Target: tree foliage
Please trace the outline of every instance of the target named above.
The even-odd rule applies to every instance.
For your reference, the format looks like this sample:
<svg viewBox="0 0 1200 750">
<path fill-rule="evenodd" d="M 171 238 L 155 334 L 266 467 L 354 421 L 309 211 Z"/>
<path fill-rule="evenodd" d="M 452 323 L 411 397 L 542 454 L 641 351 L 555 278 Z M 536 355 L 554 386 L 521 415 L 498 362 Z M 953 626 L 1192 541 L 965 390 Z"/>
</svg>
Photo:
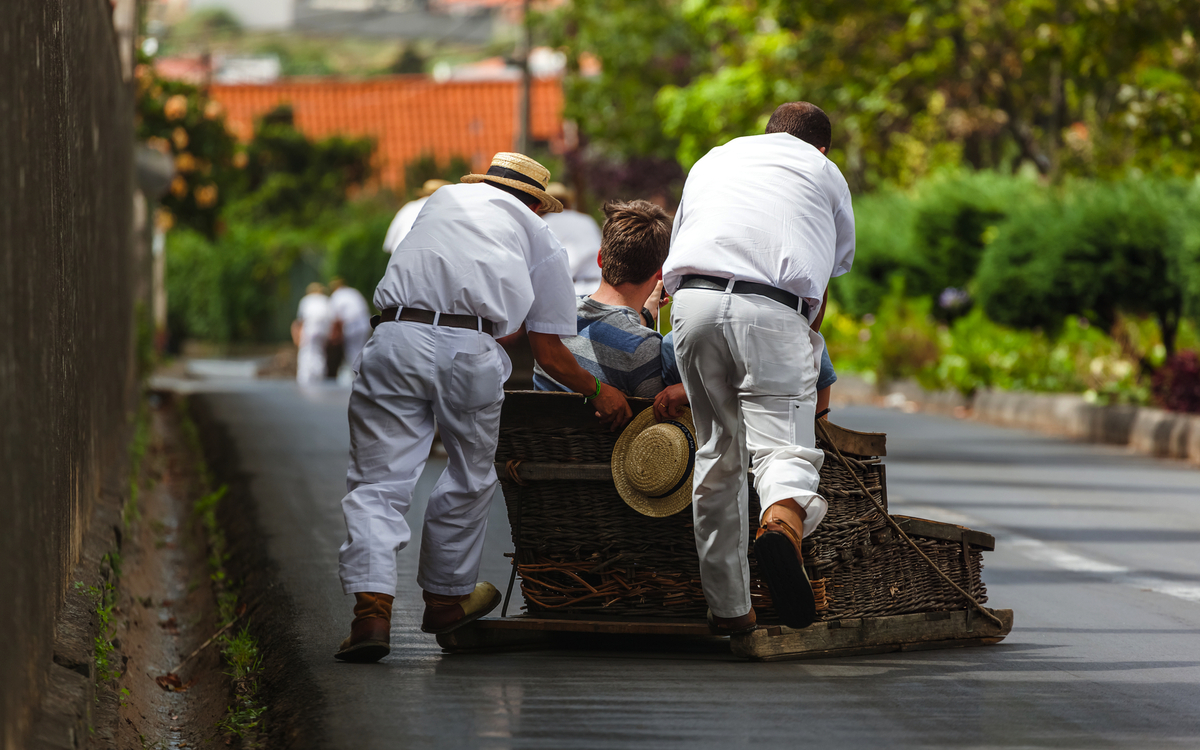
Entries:
<svg viewBox="0 0 1200 750">
<path fill-rule="evenodd" d="M 922 176 L 963 161 L 975 167 L 1013 169 L 1024 163 L 1052 178 L 1065 174 L 1108 176 L 1132 169 L 1188 175 L 1200 165 L 1200 150 L 1190 147 L 1200 136 L 1200 63 L 1195 36 L 1200 30 L 1200 4 L 1162 0 L 817 0 L 805 4 L 784 0 L 577 0 L 552 17 L 571 62 L 566 112 L 589 137 L 624 155 L 661 155 L 674 143 L 676 156 L 686 168 L 710 148 L 737 136 L 759 132 L 779 102 L 802 99 L 821 104 L 835 121 L 834 157 L 856 190 L 883 184 L 911 185 Z M 577 63 L 586 53 L 597 57 L 603 67 L 598 77 L 582 77 Z"/>
<path fill-rule="evenodd" d="M 161 200 L 168 223 L 190 228 L 210 236 L 215 234 L 220 211 L 229 200 L 240 178 L 235 160 L 237 155 L 235 139 L 225 128 L 223 108 L 197 87 L 183 82 L 160 79 L 149 64 L 143 63 L 137 66 L 136 122 L 138 139 L 174 160 L 176 173 L 168 192 Z"/>
<path fill-rule="evenodd" d="M 372 173 L 371 159 L 375 146 L 371 139 L 334 136 L 319 140 L 310 139 L 296 128 L 291 106 L 281 105 L 263 116 L 257 124 L 253 138 L 247 148 L 246 179 L 246 198 L 234 209 L 257 219 L 303 224 L 323 211 L 342 205 L 351 192 L 361 187 Z"/>
</svg>

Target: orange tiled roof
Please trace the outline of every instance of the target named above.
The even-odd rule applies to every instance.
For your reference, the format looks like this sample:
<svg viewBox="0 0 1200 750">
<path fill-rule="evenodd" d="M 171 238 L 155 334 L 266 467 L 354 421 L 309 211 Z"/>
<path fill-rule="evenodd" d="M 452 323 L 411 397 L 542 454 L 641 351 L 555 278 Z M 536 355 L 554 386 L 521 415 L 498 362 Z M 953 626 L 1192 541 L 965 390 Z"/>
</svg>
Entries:
<svg viewBox="0 0 1200 750">
<path fill-rule="evenodd" d="M 298 129 L 312 137 L 324 137 L 336 134 L 374 137 L 378 143 L 377 158 L 382 184 L 398 188 L 403 185 L 405 164 L 430 151 L 443 163 L 455 154 L 468 158 L 475 170 L 484 170 L 495 152 L 513 150 L 517 125 L 518 81 L 452 81 L 438 84 L 427 76 L 399 76 L 364 80 L 296 79 L 269 85 L 212 85 L 209 94 L 227 110 L 227 125 L 240 140 L 250 139 L 256 119 L 280 103 L 292 104 Z M 534 79 L 531 96 L 531 131 L 533 140 L 561 141 L 562 88 L 560 79 Z"/>
</svg>

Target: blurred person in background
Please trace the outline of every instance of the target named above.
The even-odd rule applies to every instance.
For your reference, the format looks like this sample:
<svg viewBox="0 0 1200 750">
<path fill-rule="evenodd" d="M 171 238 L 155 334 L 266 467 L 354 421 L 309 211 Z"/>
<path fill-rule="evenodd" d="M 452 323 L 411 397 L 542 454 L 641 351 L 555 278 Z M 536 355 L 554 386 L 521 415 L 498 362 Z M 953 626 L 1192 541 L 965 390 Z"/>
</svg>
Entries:
<svg viewBox="0 0 1200 750">
<path fill-rule="evenodd" d="M 573 209 L 575 193 L 561 183 L 553 182 L 547 186 L 547 192 L 561 202 L 565 209 L 560 213 L 546 215 L 544 219 L 567 252 L 572 279 L 577 297 L 588 295 L 598 290 L 602 276 L 597 260 L 597 253 L 601 245 L 601 230 L 592 216 Z"/>
<path fill-rule="evenodd" d="M 337 378 L 343 362 L 352 367 L 371 332 L 369 307 L 363 295 L 355 288 L 349 286 L 339 277 L 334 277 L 331 281 L 330 305 L 333 319 L 327 347 L 327 358 L 326 371 L 327 377 Z"/>
<path fill-rule="evenodd" d="M 431 492 L 425 512 L 417 577 L 425 607 L 420 628 L 426 633 L 445 634 L 488 613 L 500 603 L 501 594 L 491 583 L 478 581 L 489 507 L 498 482 L 494 464 L 504 390 L 512 363 L 497 341 L 524 326 L 535 359 L 552 378 L 589 400 L 600 422 L 615 430 L 630 419 L 630 407 L 621 391 L 603 384 L 578 364 L 561 339 L 577 335 L 575 305 L 565 251 L 540 216 L 562 208 L 545 190 L 550 175 L 544 166 L 520 153 L 497 153 L 485 175 L 464 175 L 462 184 L 443 187 L 428 201 L 408 235 L 396 247 L 372 301 L 381 312 L 359 360 L 348 409 L 351 442 L 346 494 L 341 502 L 348 535 L 338 557 L 343 591 L 356 597 L 350 632 L 335 654 L 337 660 L 374 663 L 390 652 L 390 624 L 397 579 L 396 552 L 408 545 L 412 533 L 405 516 L 430 452 L 436 425 L 447 455 L 447 465 Z"/>
<path fill-rule="evenodd" d="M 391 254 L 412 228 L 417 216 L 430 197 L 440 188 L 451 183 L 440 179 L 431 179 L 426 181 L 418 192 L 418 198 L 405 204 L 398 212 L 391 223 L 386 233 L 383 248 L 384 252 Z"/>
<path fill-rule="evenodd" d="M 319 383 L 326 377 L 326 354 L 325 349 L 333 319 L 329 297 L 325 293 L 325 288 L 320 282 L 312 282 L 307 287 L 305 296 L 300 300 L 296 319 L 292 324 L 291 331 L 294 344 L 298 347 L 297 364 L 297 382 L 303 384 Z"/>
</svg>

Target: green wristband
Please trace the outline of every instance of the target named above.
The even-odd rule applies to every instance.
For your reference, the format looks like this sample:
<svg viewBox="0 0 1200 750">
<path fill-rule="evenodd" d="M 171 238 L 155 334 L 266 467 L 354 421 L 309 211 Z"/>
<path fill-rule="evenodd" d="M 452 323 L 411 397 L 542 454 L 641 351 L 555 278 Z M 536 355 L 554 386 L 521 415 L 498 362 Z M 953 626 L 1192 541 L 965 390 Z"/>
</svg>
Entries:
<svg viewBox="0 0 1200 750">
<path fill-rule="evenodd" d="M 596 388 L 595 393 L 589 396 L 585 395 L 583 400 L 586 402 L 592 400 L 596 398 L 600 395 L 601 389 L 601 384 L 598 378 L 594 377 L 596 384 Z"/>
</svg>

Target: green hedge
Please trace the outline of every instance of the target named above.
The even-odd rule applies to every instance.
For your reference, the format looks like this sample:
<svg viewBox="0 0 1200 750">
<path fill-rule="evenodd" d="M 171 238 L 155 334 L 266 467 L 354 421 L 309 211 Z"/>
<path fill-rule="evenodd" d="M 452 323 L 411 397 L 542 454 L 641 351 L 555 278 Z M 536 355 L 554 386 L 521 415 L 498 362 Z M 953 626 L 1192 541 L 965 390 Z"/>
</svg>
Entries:
<svg viewBox="0 0 1200 750">
<path fill-rule="evenodd" d="M 340 276 L 370 299 L 390 257 L 382 251 L 383 239 L 395 209 L 381 200 L 350 203 L 337 210 L 326 213 L 306 227 L 233 220 L 216 242 L 190 230 L 175 230 L 167 236 L 167 281 L 169 305 L 169 326 L 174 340 L 193 338 L 217 343 L 285 341 L 300 298 L 309 282 Z"/>
</svg>

